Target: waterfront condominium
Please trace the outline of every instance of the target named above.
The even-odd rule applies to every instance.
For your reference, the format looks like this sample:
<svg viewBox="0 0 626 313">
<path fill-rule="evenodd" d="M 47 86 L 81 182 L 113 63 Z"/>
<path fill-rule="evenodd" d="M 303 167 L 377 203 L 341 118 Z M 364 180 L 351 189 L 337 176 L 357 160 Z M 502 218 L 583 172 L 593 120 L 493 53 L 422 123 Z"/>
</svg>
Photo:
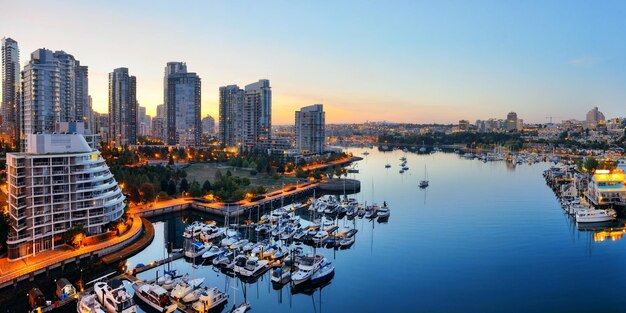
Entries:
<svg viewBox="0 0 626 313">
<path fill-rule="evenodd" d="M 19 52 L 18 43 L 14 40 L 10 38 L 2 38 L 0 42 L 2 69 L 1 75 L 2 91 L 1 105 L 2 123 L 0 127 L 3 133 L 9 135 L 12 140 L 16 140 L 19 135 L 19 116 L 18 112 L 19 108 L 20 90 L 20 73 Z"/>
<path fill-rule="evenodd" d="M 72 227 L 82 226 L 90 236 L 105 231 L 107 223 L 118 220 L 124 214 L 125 198 L 116 181 L 96 147 L 98 137 L 84 134 L 84 123 L 58 123 L 56 133 L 38 134 L 26 134 L 26 149 L 19 153 L 7 153 L 8 210 L 10 218 L 9 236 L 7 242 L 9 259 L 13 260 L 36 254 L 42 251 L 53 249 L 60 244 L 62 234 Z"/>
<path fill-rule="evenodd" d="M 242 117 L 245 92 L 236 85 L 227 85 L 219 88 L 219 139 L 223 148 L 230 147 L 236 147 L 241 150 L 242 136 Z"/>
<path fill-rule="evenodd" d="M 257 82 L 245 86 L 245 96 L 242 115 L 243 120 L 242 124 L 243 138 L 243 143 L 244 149 L 252 149 L 258 146 L 262 142 L 271 140 L 271 113 L 272 105 L 270 81 L 266 79 L 262 79 Z"/>
<path fill-rule="evenodd" d="M 165 100 L 166 110 L 167 145 L 198 146 L 200 143 L 200 137 L 202 129 L 201 124 L 201 81 L 199 76 L 195 73 L 187 72 L 186 64 L 181 62 L 168 62 L 165 71 L 165 78 L 167 82 Z"/>
<path fill-rule="evenodd" d="M 319 154 L 325 152 L 325 114 L 322 103 L 309 106 L 306 106 L 295 112 L 295 130 L 296 146 L 299 154 Z"/>
<path fill-rule="evenodd" d="M 136 76 L 129 76 L 128 68 L 118 68 L 109 74 L 109 125 L 108 129 L 109 133 L 108 139 L 113 146 L 135 145 L 137 141 L 137 111 L 136 88 Z"/>
</svg>

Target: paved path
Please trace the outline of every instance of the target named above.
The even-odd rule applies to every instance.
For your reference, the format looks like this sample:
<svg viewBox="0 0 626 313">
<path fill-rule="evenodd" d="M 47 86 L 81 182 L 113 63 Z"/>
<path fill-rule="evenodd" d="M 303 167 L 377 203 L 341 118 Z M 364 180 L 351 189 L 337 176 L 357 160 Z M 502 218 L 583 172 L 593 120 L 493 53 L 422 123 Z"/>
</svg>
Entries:
<svg viewBox="0 0 626 313">
<path fill-rule="evenodd" d="M 72 260 L 79 256 L 100 250 L 127 240 L 131 238 L 142 230 L 142 222 L 141 218 L 135 217 L 133 220 L 133 224 L 130 230 L 121 236 L 115 237 L 110 240 L 87 246 L 84 246 L 77 249 L 73 249 L 66 245 L 60 247 L 52 251 L 45 251 L 30 257 L 15 261 L 10 261 L 6 258 L 0 258 L 0 284 L 7 282 L 24 275 L 37 271 L 66 260 Z"/>
</svg>

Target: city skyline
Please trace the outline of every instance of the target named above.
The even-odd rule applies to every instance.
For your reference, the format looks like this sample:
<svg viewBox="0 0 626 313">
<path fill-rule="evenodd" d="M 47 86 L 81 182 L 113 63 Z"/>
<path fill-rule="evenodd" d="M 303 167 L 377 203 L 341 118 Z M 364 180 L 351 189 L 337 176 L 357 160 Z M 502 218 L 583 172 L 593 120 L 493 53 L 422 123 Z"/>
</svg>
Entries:
<svg viewBox="0 0 626 313">
<path fill-rule="evenodd" d="M 157 105 L 163 102 L 162 67 L 166 62 L 185 61 L 202 79 L 202 115 L 218 115 L 219 87 L 234 81 L 255 81 L 266 78 L 273 82 L 274 125 L 293 124 L 293 112 L 305 105 L 324 102 L 330 123 L 361 122 L 372 119 L 399 122 L 428 123 L 454 123 L 460 119 L 476 120 L 488 116 L 505 116 L 508 111 L 518 112 L 529 123 L 546 122 L 545 116 L 584 119 L 586 110 L 598 106 L 609 116 L 620 116 L 626 93 L 621 87 L 626 83 L 625 65 L 621 57 L 626 51 L 626 45 L 613 41 L 624 31 L 618 14 L 625 7 L 618 3 L 587 4 L 580 2 L 509 4 L 486 2 L 480 5 L 440 3 L 422 4 L 404 3 L 394 6 L 362 4 L 356 9 L 349 3 L 320 5 L 277 3 L 270 6 L 254 3 L 246 4 L 239 15 L 226 18 L 227 4 L 191 2 L 185 15 L 166 15 L 174 7 L 165 3 L 131 3 L 83 4 L 75 2 L 60 6 L 43 2 L 36 6 L 26 3 L 11 2 L 0 14 L 1 36 L 15 39 L 20 44 L 21 66 L 26 64 L 29 54 L 39 48 L 68 51 L 89 66 L 90 92 L 96 112 L 107 112 L 107 74 L 116 68 L 127 67 L 138 77 L 137 98 L 150 115 L 155 116 Z M 248 36 L 262 22 L 265 36 Z M 111 44 L 125 45 L 128 49 L 110 49 Z M 54 18 L 58 13 L 67 17 L 64 22 Z M 257 12 L 264 17 L 261 22 L 252 16 Z M 173 18 L 172 23 L 159 23 L 164 18 Z M 18 12 L 29 12 L 29 19 L 25 18 Z M 41 20 L 36 24 L 28 23 L 31 18 Z M 133 32 L 120 31 L 132 26 Z M 115 14 L 123 10 L 127 15 Z M 396 110 L 385 110 L 392 105 Z"/>
</svg>

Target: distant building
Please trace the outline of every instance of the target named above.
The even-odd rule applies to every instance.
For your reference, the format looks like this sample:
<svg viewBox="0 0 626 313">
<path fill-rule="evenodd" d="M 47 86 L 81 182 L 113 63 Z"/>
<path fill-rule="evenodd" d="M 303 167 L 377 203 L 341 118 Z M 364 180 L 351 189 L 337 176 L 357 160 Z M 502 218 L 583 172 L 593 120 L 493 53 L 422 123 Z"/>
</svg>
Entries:
<svg viewBox="0 0 626 313">
<path fill-rule="evenodd" d="M 227 85 L 219 88 L 219 132 L 218 136 L 222 147 L 236 147 L 241 150 L 243 127 L 243 108 L 245 92 L 236 85 Z"/>
<path fill-rule="evenodd" d="M 214 135 L 215 133 L 215 119 L 210 115 L 208 115 L 202 119 L 202 130 L 203 134 L 208 135 Z"/>
<path fill-rule="evenodd" d="M 164 104 L 161 104 L 157 105 L 157 112 L 156 117 L 163 118 L 165 118 L 165 106 Z"/>
<path fill-rule="evenodd" d="M 53 250 L 57 246 L 62 244 L 62 235 L 72 227 L 82 226 L 90 236 L 104 232 L 108 223 L 118 220 L 124 214 L 125 200 L 123 193 L 99 152 L 95 147 L 96 143 L 92 136 L 85 136 L 83 123 L 66 123 L 57 130 L 67 133 L 26 134 L 27 144 L 24 153 L 7 153 L 7 165 L 8 201 L 10 221 L 9 235 L 7 240 L 9 260 L 14 260 L 37 254 L 46 250 Z M 94 174 L 85 174 L 87 171 Z"/>
<path fill-rule="evenodd" d="M 157 138 L 163 140 L 164 138 L 163 134 L 165 133 L 166 125 L 165 119 L 162 117 L 156 117 L 152 118 L 152 122 L 151 129 L 153 138 Z"/>
<path fill-rule="evenodd" d="M 137 112 L 136 85 L 136 76 L 129 76 L 128 68 L 116 68 L 109 76 L 109 139 L 113 146 L 134 145 L 137 141 Z"/>
<path fill-rule="evenodd" d="M 166 109 L 167 139 L 167 144 L 174 145 L 178 144 L 186 146 L 196 146 L 200 144 L 201 124 L 201 82 L 200 78 L 197 74 L 187 72 L 186 64 L 181 62 L 169 62 L 166 67 L 165 72 L 165 78 L 167 82 L 165 101 Z"/>
<path fill-rule="evenodd" d="M 599 111 L 597 107 L 595 107 L 588 112 L 587 111 L 586 117 L 586 121 L 587 125 L 593 127 L 597 125 L 598 123 L 603 122 L 605 121 L 605 117 L 603 113 Z"/>
<path fill-rule="evenodd" d="M 0 127 L 3 133 L 8 134 L 12 140 L 18 139 L 19 135 L 20 121 L 19 117 L 20 101 L 20 67 L 18 43 L 14 40 L 10 38 L 2 38 L 0 42 L 2 69 L 1 78 L 2 98 L 0 99 L 2 119 L 2 123 Z"/>
<path fill-rule="evenodd" d="M 138 105 L 138 135 L 143 136 L 150 136 L 151 134 L 151 118 L 150 116 L 146 114 L 146 107 Z"/>
<path fill-rule="evenodd" d="M 322 103 L 304 107 L 295 112 L 295 129 L 296 147 L 299 154 L 322 154 L 325 150 L 325 114 Z"/>
<path fill-rule="evenodd" d="M 515 112 L 511 112 L 507 114 L 506 125 L 506 130 L 509 131 L 517 131 L 518 129 L 518 118 L 516 113 Z"/>
<path fill-rule="evenodd" d="M 459 123 L 458 128 L 459 126 L 459 131 L 468 131 L 469 129 L 469 124 L 470 124 L 468 120 L 460 120 Z"/>
<path fill-rule="evenodd" d="M 93 134 L 99 134 L 100 138 L 99 137 L 100 141 L 106 143 L 110 142 L 109 133 L 109 113 L 102 113 L 94 112 L 94 125 Z"/>
</svg>

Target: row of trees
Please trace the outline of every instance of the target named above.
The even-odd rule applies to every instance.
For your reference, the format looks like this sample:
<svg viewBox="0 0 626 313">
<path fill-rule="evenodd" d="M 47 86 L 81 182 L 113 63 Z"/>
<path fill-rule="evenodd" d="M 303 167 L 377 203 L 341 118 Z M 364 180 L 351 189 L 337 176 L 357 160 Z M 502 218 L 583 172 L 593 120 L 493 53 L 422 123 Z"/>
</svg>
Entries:
<svg viewBox="0 0 626 313">
<path fill-rule="evenodd" d="M 405 135 L 393 133 L 383 134 L 379 136 L 379 142 L 383 142 L 392 144 L 409 145 L 426 145 L 430 146 L 437 145 L 443 145 L 464 144 L 469 147 L 489 148 L 495 146 L 503 146 L 510 147 L 514 150 L 521 149 L 523 145 L 523 141 L 519 133 L 484 133 L 462 132 L 447 134 L 441 133 Z"/>
</svg>

